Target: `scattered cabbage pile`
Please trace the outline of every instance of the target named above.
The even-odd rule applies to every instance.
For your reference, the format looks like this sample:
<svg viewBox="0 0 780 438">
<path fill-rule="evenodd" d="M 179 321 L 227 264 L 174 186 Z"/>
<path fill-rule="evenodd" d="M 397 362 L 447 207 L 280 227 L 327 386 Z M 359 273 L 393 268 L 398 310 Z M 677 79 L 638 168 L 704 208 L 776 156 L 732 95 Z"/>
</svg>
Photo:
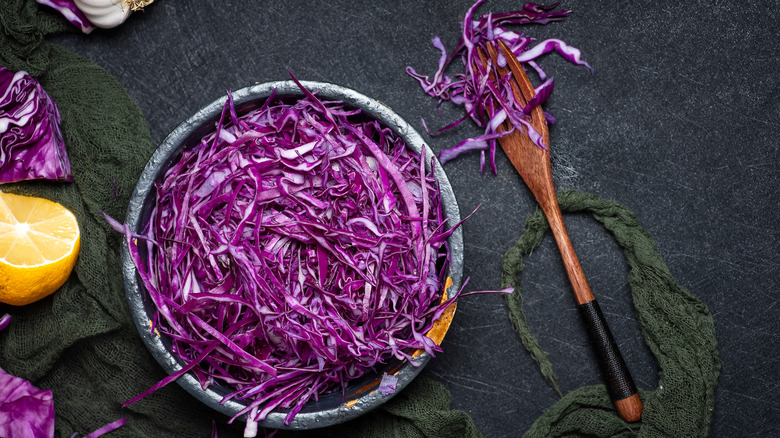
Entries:
<svg viewBox="0 0 780 438">
<path fill-rule="evenodd" d="M 67 181 L 72 180 L 69 160 L 60 127 L 60 115 L 53 101 L 37 81 L 24 71 L 14 72 L 0 66 L 0 183 L 7 183 L 33 179 L 45 179 Z"/>
<path fill-rule="evenodd" d="M 475 11 L 485 0 L 478 0 L 466 13 L 459 43 L 449 55 L 440 38 L 436 36 L 431 43 L 441 52 L 437 70 L 432 78 L 418 73 L 411 67 L 407 67 L 407 73 L 418 81 L 425 92 L 440 101 L 449 101 L 464 108 L 466 114 L 438 131 L 447 130 L 470 118 L 480 127 L 485 129 L 484 134 L 477 137 L 464 140 L 455 146 L 441 152 L 438 157 L 443 164 L 468 151 L 479 150 L 481 168 L 483 172 L 486 161 L 485 153 L 488 153 L 491 170 L 496 174 L 495 157 L 497 139 L 508 133 L 496 129 L 508 119 L 516 129 L 525 129 L 538 147 L 545 148 L 540 136 L 530 124 L 530 113 L 533 108 L 546 102 L 553 90 L 554 79 L 545 72 L 537 62 L 538 58 L 553 51 L 558 53 L 571 63 L 592 69 L 581 57 L 581 52 L 559 39 L 548 39 L 539 43 L 531 37 L 507 29 L 506 25 L 527 24 L 545 24 L 563 19 L 571 12 L 566 10 L 555 11 L 557 3 L 547 6 L 527 2 L 521 10 L 504 13 L 489 13 L 474 19 Z M 511 90 L 511 73 L 502 77 L 491 62 L 484 68 L 477 53 L 480 49 L 486 53 L 486 44 L 494 44 L 499 40 L 504 42 L 523 65 L 536 72 L 542 83 L 535 88 L 536 96 L 526 106 L 515 100 Z M 446 72 L 459 56 L 464 71 L 451 77 Z M 498 65 L 506 67 L 506 60 L 498 49 Z M 555 119 L 551 114 L 544 112 L 548 122 L 553 123 Z"/>
<path fill-rule="evenodd" d="M 289 409 L 288 423 L 306 402 L 326 392 L 342 391 L 350 380 L 361 376 L 393 357 L 414 361 L 410 354 L 419 348 L 433 355 L 441 348 L 425 335 L 453 299 L 440 302 L 448 265 L 447 238 L 457 224 L 445 226 L 438 183 L 422 159 L 391 130 L 357 110 L 337 102 L 320 100 L 298 83 L 305 96 L 291 100 L 271 96 L 261 107 L 239 117 L 230 95 L 214 130 L 175 161 L 156 188 L 156 202 L 146 228 L 137 235 L 115 220 L 107 218 L 115 229 L 124 232 L 141 278 L 158 310 L 151 328 L 172 339 L 173 349 L 188 366 L 127 403 L 133 402 L 191 370 L 205 388 L 217 381 L 235 389 L 226 399 L 245 399 L 249 405 L 236 416 L 249 413 L 249 426 L 276 409 Z M 393 390 L 396 382 L 386 379 L 381 391 Z"/>
</svg>

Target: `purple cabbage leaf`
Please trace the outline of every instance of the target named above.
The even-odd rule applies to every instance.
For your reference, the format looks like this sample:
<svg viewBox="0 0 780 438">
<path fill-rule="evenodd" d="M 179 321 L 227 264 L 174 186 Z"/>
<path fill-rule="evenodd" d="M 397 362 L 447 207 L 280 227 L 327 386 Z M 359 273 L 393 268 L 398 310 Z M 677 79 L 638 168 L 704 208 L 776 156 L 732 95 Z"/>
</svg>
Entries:
<svg viewBox="0 0 780 438">
<path fill-rule="evenodd" d="M 35 179 L 43 179 L 65 181 L 72 181 L 70 164 L 60 125 L 60 114 L 54 102 L 37 81 L 24 71 L 13 72 L 0 66 L 0 184 Z"/>
<path fill-rule="evenodd" d="M 55 430 L 55 415 L 52 390 L 40 390 L 30 382 L 24 379 L 13 376 L 0 369 L 0 437 L 17 438 L 50 438 L 54 436 Z M 84 437 L 85 438 L 97 438 L 126 424 L 126 418 L 105 425 Z M 9 325 L 11 318 L 10 314 L 5 314 L 0 317 L 0 331 Z M 74 433 L 70 438 L 77 438 L 79 433 Z"/>
<path fill-rule="evenodd" d="M 13 376 L 0 369 L 0 436 L 19 438 L 41 438 L 54 436 L 54 414 L 53 395 L 51 390 L 40 390 L 27 380 Z"/>
<path fill-rule="evenodd" d="M 55 422 L 52 390 L 42 390 L 37 388 L 29 381 L 9 374 L 0 368 L 0 437 L 27 438 L 48 438 L 54 436 L 54 428 Z M 0 330 L 6 328 L 10 322 L 11 318 L 10 314 L 0 315 Z"/>
<path fill-rule="evenodd" d="M 89 34 L 97 27 L 92 24 L 86 15 L 77 6 L 73 0 L 36 0 L 37 3 L 50 7 L 62 14 L 65 19 L 78 28 L 85 34 Z"/>
</svg>

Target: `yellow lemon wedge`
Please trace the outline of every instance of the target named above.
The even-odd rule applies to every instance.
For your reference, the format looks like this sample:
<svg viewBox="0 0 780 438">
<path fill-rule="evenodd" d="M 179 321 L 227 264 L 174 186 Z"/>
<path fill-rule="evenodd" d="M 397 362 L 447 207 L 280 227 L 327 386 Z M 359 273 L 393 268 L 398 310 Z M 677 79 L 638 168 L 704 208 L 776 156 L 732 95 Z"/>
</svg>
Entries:
<svg viewBox="0 0 780 438">
<path fill-rule="evenodd" d="M 80 233 L 76 217 L 68 209 L 57 203 L 45 199 L 0 192 L 0 302 L 13 305 L 20 306 L 34 302 L 55 292 L 68 278 L 76 262 L 80 246 Z"/>
</svg>

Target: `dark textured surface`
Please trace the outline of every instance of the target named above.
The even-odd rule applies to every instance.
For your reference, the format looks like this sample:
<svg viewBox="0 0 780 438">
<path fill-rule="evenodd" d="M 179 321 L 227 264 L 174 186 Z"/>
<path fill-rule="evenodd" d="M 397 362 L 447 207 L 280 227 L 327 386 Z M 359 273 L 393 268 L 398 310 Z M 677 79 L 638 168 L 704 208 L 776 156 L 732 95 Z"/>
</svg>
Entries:
<svg viewBox="0 0 780 438">
<path fill-rule="evenodd" d="M 772 397 L 780 382 L 777 350 L 780 324 L 778 254 L 779 151 L 775 135 L 780 123 L 780 56 L 776 27 L 780 12 L 776 1 L 710 2 L 565 2 L 575 12 L 564 22 L 524 29 L 536 38 L 558 37 L 581 49 L 596 73 L 592 76 L 551 55 L 541 62 L 556 78 L 556 90 L 547 110 L 559 116 L 550 133 L 558 188 L 575 188 L 619 201 L 634 210 L 651 234 L 679 283 L 707 304 L 714 315 L 723 367 L 717 394 L 711 437 L 774 436 L 780 435 L 780 411 Z M 433 73 L 438 57 L 429 40 L 438 33 L 449 48 L 456 44 L 460 20 L 471 1 L 436 1 L 314 2 L 241 0 L 209 2 L 159 0 L 118 29 L 55 39 L 106 68 L 124 85 L 146 114 L 155 144 L 199 108 L 231 89 L 271 80 L 287 79 L 286 66 L 301 79 L 334 82 L 381 100 L 421 131 L 420 116 L 433 127 L 453 120 L 458 114 L 445 104 L 443 121 L 437 119 L 435 104 L 403 70 L 408 64 L 425 74 Z M 453 405 L 471 414 L 486 437 L 516 437 L 557 399 L 512 331 L 501 296 L 480 295 L 463 298 L 441 353 L 423 372 L 445 383 L 453 393 Z M 463 216 L 482 204 L 464 227 L 465 271 L 471 289 L 496 288 L 499 283 L 501 256 L 519 234 L 525 218 L 536 206 L 503 154 L 498 156 L 498 176 L 480 174 L 477 155 L 465 156 L 446 165 Z M 551 237 L 528 260 L 522 281 L 529 324 L 550 354 L 564 392 L 600 381 L 599 372 Z M 658 383 L 654 361 L 641 340 L 628 292 L 625 264 L 615 245 L 601 228 L 582 216 L 565 217 L 585 272 L 639 388 L 654 389 Z M 423 136 L 438 152 L 477 130 L 464 126 L 439 137 Z M 479 12 L 512 10 L 522 2 L 490 1 Z"/>
</svg>

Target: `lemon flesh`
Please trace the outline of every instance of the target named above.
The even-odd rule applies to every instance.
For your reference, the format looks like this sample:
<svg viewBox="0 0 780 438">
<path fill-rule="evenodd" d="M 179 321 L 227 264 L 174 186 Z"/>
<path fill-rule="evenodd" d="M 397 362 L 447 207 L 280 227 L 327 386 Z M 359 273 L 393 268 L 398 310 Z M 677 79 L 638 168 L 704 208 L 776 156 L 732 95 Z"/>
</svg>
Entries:
<svg viewBox="0 0 780 438">
<path fill-rule="evenodd" d="M 25 305 L 39 300 L 55 292 L 68 278 L 76 262 L 80 246 L 80 233 L 77 221 L 74 214 L 60 204 L 41 198 L 24 196 L 0 192 L 0 302 L 18 306 Z"/>
</svg>

